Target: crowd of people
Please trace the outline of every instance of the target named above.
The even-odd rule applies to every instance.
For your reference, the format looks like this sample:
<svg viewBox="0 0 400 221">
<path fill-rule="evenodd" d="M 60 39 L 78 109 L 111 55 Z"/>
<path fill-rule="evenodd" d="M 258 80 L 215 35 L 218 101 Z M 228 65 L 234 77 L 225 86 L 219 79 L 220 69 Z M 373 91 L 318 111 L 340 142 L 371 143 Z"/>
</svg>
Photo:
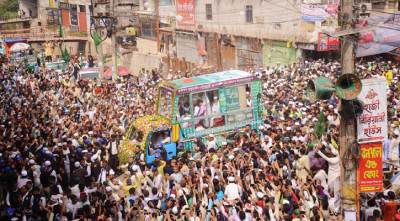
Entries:
<svg viewBox="0 0 400 221">
<path fill-rule="evenodd" d="M 103 84 L 102 93 L 95 93 L 98 82 L 78 80 L 69 72 L 59 75 L 41 68 L 29 75 L 23 66 L 16 64 L 2 64 L 0 76 L 0 198 L 0 220 L 42 220 L 126 220 L 255 221 L 279 221 L 286 220 L 307 221 L 340 220 L 340 159 L 338 152 L 339 101 L 335 96 L 328 100 L 309 103 L 304 95 L 307 80 L 320 76 L 327 76 L 333 80 L 341 74 L 339 62 L 317 60 L 302 62 L 286 67 L 263 69 L 254 74 L 263 79 L 263 95 L 265 122 L 257 131 L 248 129 L 234 142 L 217 146 L 211 135 L 207 142 L 198 139 L 192 153 L 183 153 L 170 161 L 156 160 L 153 165 L 145 165 L 143 153 L 128 157 L 128 164 L 120 164 L 118 158 L 121 140 L 131 121 L 138 117 L 152 113 L 156 95 L 156 84 L 164 78 L 156 71 L 144 71 L 138 79 L 127 78 Z M 359 62 L 357 68 L 362 77 L 386 77 L 389 83 L 388 94 L 389 137 L 385 142 L 384 157 L 398 163 L 400 103 L 399 72 L 397 64 L 387 61 Z M 397 211 L 398 190 L 388 186 L 384 193 L 363 196 L 362 220 L 392 220 L 400 215 Z M 321 135 L 315 132 L 322 112 L 326 126 Z M 166 78 L 180 78 L 178 74 L 170 75 Z"/>
</svg>

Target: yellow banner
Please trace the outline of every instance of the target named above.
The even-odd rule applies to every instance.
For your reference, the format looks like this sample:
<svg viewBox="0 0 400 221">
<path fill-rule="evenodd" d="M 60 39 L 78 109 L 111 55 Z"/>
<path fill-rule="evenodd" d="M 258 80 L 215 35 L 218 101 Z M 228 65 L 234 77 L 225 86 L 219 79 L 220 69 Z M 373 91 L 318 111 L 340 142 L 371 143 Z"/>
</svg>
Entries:
<svg viewBox="0 0 400 221">
<path fill-rule="evenodd" d="M 180 135 L 179 130 L 179 124 L 176 124 L 172 126 L 172 142 L 177 142 L 179 139 L 179 133 Z"/>
<path fill-rule="evenodd" d="M 49 7 L 52 8 L 56 8 L 57 6 L 55 0 L 49 0 Z"/>
</svg>

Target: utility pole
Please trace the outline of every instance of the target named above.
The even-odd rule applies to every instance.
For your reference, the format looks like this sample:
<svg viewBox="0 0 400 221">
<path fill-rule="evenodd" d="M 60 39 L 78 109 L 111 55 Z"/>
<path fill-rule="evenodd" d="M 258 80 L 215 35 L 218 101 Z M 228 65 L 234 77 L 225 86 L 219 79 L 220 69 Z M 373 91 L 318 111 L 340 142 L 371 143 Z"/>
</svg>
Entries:
<svg viewBox="0 0 400 221">
<path fill-rule="evenodd" d="M 160 0 L 154 0 L 155 2 L 154 1 L 155 8 L 156 24 L 156 29 L 157 45 L 157 50 L 159 53 L 160 49 L 160 19 L 159 13 L 160 11 Z"/>
<path fill-rule="evenodd" d="M 357 171 L 357 165 L 355 161 L 349 161 L 343 162 L 344 157 L 349 154 L 348 150 L 352 144 L 356 141 L 356 118 L 354 117 L 347 119 L 342 117 L 340 121 L 339 136 L 341 167 L 341 206 L 342 212 L 346 211 L 357 212 L 357 220 L 360 219 L 358 211 Z M 355 74 L 355 46 L 357 38 L 352 34 L 344 35 L 341 39 L 341 58 L 342 74 Z M 354 29 L 355 23 L 357 16 L 354 12 L 354 4 L 353 0 L 341 0 L 339 19 L 342 31 L 349 31 Z"/>
<path fill-rule="evenodd" d="M 112 7 L 112 17 L 111 21 L 112 29 L 112 34 L 111 38 L 112 42 L 112 47 L 113 45 L 114 50 L 112 58 L 113 66 L 114 72 L 113 70 L 112 80 L 115 81 L 118 77 L 118 73 L 117 48 L 118 45 L 117 44 L 116 38 L 117 32 L 117 24 L 115 8 L 115 1 L 117 0 L 113 0 L 111 1 Z"/>
</svg>

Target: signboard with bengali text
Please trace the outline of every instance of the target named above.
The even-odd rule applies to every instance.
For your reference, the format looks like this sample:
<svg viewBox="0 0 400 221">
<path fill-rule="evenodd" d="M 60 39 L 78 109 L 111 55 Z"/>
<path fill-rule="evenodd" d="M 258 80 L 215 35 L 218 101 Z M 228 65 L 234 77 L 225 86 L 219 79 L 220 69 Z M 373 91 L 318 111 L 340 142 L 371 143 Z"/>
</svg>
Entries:
<svg viewBox="0 0 400 221">
<path fill-rule="evenodd" d="M 362 102 L 363 106 L 363 111 L 361 115 L 357 119 L 357 139 L 358 143 L 363 143 L 380 142 L 384 141 L 387 137 L 388 132 L 387 117 L 387 96 L 386 92 L 387 88 L 387 83 L 385 78 L 373 78 L 369 79 L 362 79 L 362 89 L 359 95 L 358 94 L 358 99 Z"/>
<path fill-rule="evenodd" d="M 176 6 L 177 16 L 179 16 L 179 19 L 177 19 L 177 24 L 180 25 L 187 25 L 192 26 L 190 25 L 195 25 L 195 1 L 193 0 L 177 0 L 176 2 Z"/>
<path fill-rule="evenodd" d="M 331 37 L 326 34 L 320 32 L 319 34 L 318 32 L 318 39 L 317 50 L 320 51 L 335 51 L 339 50 L 340 43 L 338 38 Z"/>
<path fill-rule="evenodd" d="M 382 145 L 381 141 L 376 143 L 369 143 L 361 144 L 360 151 L 360 159 L 359 163 L 360 163 L 358 171 L 359 175 L 359 192 L 379 192 L 383 191 L 383 179 L 382 156 Z"/>
</svg>

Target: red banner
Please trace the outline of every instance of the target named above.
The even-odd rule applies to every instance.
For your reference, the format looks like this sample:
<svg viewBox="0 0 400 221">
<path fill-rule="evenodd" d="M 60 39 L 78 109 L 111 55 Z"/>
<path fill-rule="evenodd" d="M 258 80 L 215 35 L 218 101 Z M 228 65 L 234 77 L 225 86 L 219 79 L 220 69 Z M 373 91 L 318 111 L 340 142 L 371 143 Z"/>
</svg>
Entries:
<svg viewBox="0 0 400 221">
<path fill-rule="evenodd" d="M 360 153 L 359 176 L 359 188 L 360 192 L 383 192 L 383 184 L 382 151 L 382 143 L 366 143 L 361 145 L 360 149 Z"/>
<path fill-rule="evenodd" d="M 194 0 L 177 0 L 176 2 L 177 20 L 177 24 L 180 25 L 194 25 L 195 23 L 195 4 Z"/>
<path fill-rule="evenodd" d="M 326 34 L 322 33 L 319 33 L 318 36 L 318 41 L 317 50 L 320 51 L 334 51 L 339 50 L 339 39 L 337 38 L 331 37 Z"/>
</svg>

